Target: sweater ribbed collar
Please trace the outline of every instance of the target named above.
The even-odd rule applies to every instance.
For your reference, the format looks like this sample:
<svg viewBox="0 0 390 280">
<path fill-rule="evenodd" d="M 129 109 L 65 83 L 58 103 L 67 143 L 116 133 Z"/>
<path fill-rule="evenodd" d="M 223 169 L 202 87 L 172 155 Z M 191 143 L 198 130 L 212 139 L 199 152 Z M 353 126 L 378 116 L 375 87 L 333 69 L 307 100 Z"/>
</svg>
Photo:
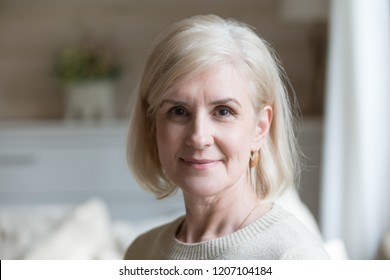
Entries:
<svg viewBox="0 0 390 280">
<path fill-rule="evenodd" d="M 185 243 L 180 241 L 175 238 L 175 234 L 180 225 L 183 223 L 184 216 L 179 218 L 172 223 L 164 234 L 164 240 L 168 241 L 162 245 L 163 254 L 169 259 L 186 259 L 188 260 L 215 259 L 229 250 L 251 240 L 256 236 L 266 231 L 288 214 L 283 208 L 276 204 L 270 210 L 255 221 L 247 226 L 237 231 L 222 237 L 197 243 Z"/>
</svg>

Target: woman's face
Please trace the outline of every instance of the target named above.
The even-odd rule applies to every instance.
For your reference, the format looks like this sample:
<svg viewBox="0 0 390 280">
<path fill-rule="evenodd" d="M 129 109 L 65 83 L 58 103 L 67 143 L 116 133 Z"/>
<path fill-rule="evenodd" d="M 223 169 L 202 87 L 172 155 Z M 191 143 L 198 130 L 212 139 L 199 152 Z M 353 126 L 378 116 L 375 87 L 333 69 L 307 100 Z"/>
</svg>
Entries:
<svg viewBox="0 0 390 280">
<path fill-rule="evenodd" d="M 248 167 L 251 151 L 258 151 L 265 134 L 269 130 L 264 131 L 261 114 L 256 113 L 250 98 L 251 91 L 248 81 L 236 72 L 232 66 L 224 65 L 210 70 L 206 71 L 184 83 L 173 93 L 164 99 L 157 111 L 156 118 L 156 137 L 160 161 L 170 180 L 182 189 L 184 193 L 194 196 L 207 197 L 215 195 L 231 187 L 241 187 L 249 184 Z"/>
</svg>

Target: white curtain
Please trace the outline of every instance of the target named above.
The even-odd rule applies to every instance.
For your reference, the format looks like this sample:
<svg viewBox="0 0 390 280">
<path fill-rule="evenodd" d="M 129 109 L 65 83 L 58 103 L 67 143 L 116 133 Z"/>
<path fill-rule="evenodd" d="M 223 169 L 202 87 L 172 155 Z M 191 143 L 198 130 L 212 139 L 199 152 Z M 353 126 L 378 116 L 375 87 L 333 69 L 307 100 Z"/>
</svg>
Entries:
<svg viewBox="0 0 390 280">
<path fill-rule="evenodd" d="M 373 259 L 377 256 L 378 248 L 385 232 L 390 230 L 390 31 L 390 9 L 389 0 L 332 0 L 330 12 L 330 28 L 326 99 L 321 207 L 321 227 L 325 240 L 340 238 L 344 241 L 350 259 Z"/>
</svg>

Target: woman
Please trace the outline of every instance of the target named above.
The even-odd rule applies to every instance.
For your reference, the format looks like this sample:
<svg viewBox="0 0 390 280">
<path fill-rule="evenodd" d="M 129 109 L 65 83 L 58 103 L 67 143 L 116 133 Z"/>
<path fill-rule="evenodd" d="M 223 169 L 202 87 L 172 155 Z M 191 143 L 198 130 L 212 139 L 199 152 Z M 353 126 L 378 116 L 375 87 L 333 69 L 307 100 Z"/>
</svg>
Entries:
<svg viewBox="0 0 390 280">
<path fill-rule="evenodd" d="M 174 24 L 159 37 L 148 58 L 135 98 L 128 138 L 128 158 L 130 167 L 139 183 L 160 198 L 171 195 L 179 188 L 183 192 L 186 214 L 173 222 L 151 230 L 137 238 L 127 250 L 125 259 L 308 259 L 329 258 L 320 242 L 305 229 L 294 216 L 272 201 L 285 190 L 294 185 L 298 173 L 298 156 L 289 99 L 281 78 L 282 71 L 267 44 L 245 25 L 232 20 L 225 20 L 213 15 L 192 17 Z"/>
</svg>

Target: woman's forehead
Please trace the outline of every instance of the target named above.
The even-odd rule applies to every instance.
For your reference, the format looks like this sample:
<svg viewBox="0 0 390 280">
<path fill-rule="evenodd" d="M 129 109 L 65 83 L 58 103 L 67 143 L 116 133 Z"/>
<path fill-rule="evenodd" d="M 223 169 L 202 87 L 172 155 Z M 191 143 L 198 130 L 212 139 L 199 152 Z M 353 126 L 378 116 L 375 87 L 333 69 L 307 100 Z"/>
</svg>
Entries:
<svg viewBox="0 0 390 280">
<path fill-rule="evenodd" d="M 250 80 L 239 72 L 232 65 L 226 64 L 211 68 L 186 78 L 176 86 L 175 90 L 172 91 L 167 95 L 162 98 L 184 98 L 204 96 L 207 99 L 215 100 L 226 99 L 240 99 L 247 98 L 251 94 L 252 88 L 250 85 Z"/>
</svg>

